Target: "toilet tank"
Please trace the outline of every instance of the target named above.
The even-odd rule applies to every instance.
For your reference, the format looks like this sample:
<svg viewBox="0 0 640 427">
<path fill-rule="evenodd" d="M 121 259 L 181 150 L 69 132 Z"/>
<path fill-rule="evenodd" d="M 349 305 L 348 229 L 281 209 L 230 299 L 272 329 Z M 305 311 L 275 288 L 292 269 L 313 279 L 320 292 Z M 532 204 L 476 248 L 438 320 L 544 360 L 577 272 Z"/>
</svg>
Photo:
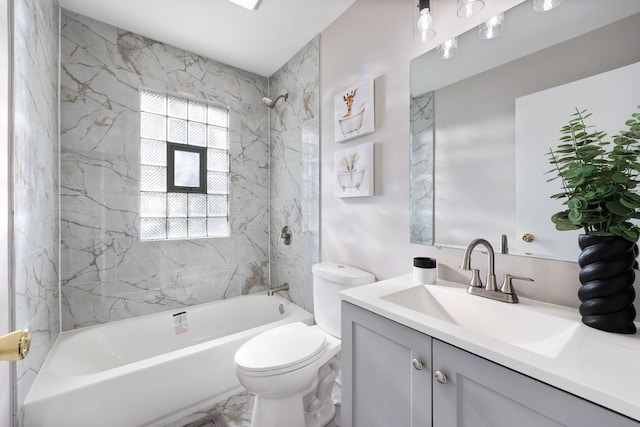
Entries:
<svg viewBox="0 0 640 427">
<path fill-rule="evenodd" d="M 337 338 L 341 338 L 341 312 L 339 292 L 352 287 L 373 283 L 375 279 L 374 275 L 359 269 L 340 264 L 324 262 L 312 265 L 313 283 L 313 300 L 315 321 L 320 328 Z"/>
</svg>

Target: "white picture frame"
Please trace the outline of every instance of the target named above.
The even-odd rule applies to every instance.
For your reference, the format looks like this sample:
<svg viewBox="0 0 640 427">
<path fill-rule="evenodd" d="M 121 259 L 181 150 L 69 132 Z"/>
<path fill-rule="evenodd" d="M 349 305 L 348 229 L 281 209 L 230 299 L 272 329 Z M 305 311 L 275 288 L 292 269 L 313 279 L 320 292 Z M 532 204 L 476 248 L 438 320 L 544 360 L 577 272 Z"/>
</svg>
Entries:
<svg viewBox="0 0 640 427">
<path fill-rule="evenodd" d="M 374 196 L 374 142 L 367 142 L 345 149 L 336 150 L 335 155 L 335 198 L 362 197 Z"/>
<path fill-rule="evenodd" d="M 341 91 L 334 97 L 334 113 L 335 139 L 337 144 L 357 137 L 375 132 L 374 80 L 369 78 L 356 83 Z"/>
</svg>

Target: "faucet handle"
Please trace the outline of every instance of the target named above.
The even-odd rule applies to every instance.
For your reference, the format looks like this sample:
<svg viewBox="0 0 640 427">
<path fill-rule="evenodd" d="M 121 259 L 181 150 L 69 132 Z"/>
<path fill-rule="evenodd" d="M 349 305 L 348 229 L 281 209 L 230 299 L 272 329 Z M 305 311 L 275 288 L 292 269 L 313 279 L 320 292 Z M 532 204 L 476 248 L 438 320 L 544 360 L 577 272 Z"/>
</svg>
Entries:
<svg viewBox="0 0 640 427">
<path fill-rule="evenodd" d="M 525 277 L 514 276 L 510 274 L 505 274 L 504 277 L 502 285 L 500 289 L 500 292 L 507 294 L 511 294 L 515 295 L 515 291 L 513 287 L 512 280 L 515 280 L 534 281 L 533 279 Z"/>
<path fill-rule="evenodd" d="M 472 271 L 472 276 L 470 281 L 469 286 L 474 287 L 483 287 L 483 284 L 480 275 L 479 269 L 473 269 L 469 270 Z"/>
</svg>

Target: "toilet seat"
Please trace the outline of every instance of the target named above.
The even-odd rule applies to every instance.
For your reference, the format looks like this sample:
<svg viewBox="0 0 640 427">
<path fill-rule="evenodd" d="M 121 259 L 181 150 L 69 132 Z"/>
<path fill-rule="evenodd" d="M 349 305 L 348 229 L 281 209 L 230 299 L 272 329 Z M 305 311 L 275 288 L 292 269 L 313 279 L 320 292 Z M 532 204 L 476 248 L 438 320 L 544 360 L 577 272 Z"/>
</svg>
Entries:
<svg viewBox="0 0 640 427">
<path fill-rule="evenodd" d="M 309 365 L 321 357 L 326 347 L 326 337 L 320 331 L 301 322 L 296 322 L 275 328 L 260 334 L 252 338 L 240 347 L 235 356 L 235 365 L 249 376 L 263 376 L 274 375 L 289 372 Z"/>
</svg>

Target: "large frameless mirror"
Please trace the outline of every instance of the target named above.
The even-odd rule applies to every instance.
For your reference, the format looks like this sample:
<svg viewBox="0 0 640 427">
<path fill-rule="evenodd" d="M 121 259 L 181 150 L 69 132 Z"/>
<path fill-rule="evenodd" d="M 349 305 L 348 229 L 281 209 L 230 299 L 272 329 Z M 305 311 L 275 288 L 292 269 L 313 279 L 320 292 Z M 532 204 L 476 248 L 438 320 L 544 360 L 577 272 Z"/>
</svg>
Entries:
<svg viewBox="0 0 640 427">
<path fill-rule="evenodd" d="M 571 109 L 565 114 L 541 104 L 526 108 L 519 106 L 549 90 L 553 95 L 547 103 L 556 104 L 566 86 L 588 83 L 584 92 L 597 92 L 589 88 L 602 88 L 598 75 L 613 76 L 616 71 L 640 61 L 640 1 L 622 0 L 605 4 L 597 0 L 565 0 L 560 7 L 544 13 L 534 11 L 533 1 L 525 1 L 505 13 L 501 36 L 491 39 L 482 38 L 477 27 L 458 37 L 456 55 L 447 60 L 438 57 L 437 48 L 411 61 L 411 242 L 463 248 L 474 238 L 485 237 L 499 250 L 505 253 L 575 261 L 578 253 L 575 234 L 555 231 L 550 215 L 562 207 L 546 206 L 552 191 L 546 187 L 548 165 L 544 153 L 558 142 L 560 124 L 570 120 Z M 625 121 L 635 110 L 629 107 L 627 115 L 613 117 L 609 109 L 593 123 L 599 127 L 611 120 L 621 131 Z M 627 89 L 627 99 L 640 105 L 640 94 L 627 85 L 629 79 L 614 77 L 614 90 Z M 552 136 L 525 143 L 538 145 L 532 152 L 518 135 L 539 133 Z M 586 101 L 575 97 L 575 102 L 592 102 L 598 105 L 575 105 L 581 108 L 604 108 L 602 97 L 596 94 Z M 517 118 L 542 117 L 532 127 L 517 126 Z M 524 241 L 525 233 L 533 237 L 533 241 Z"/>
</svg>

